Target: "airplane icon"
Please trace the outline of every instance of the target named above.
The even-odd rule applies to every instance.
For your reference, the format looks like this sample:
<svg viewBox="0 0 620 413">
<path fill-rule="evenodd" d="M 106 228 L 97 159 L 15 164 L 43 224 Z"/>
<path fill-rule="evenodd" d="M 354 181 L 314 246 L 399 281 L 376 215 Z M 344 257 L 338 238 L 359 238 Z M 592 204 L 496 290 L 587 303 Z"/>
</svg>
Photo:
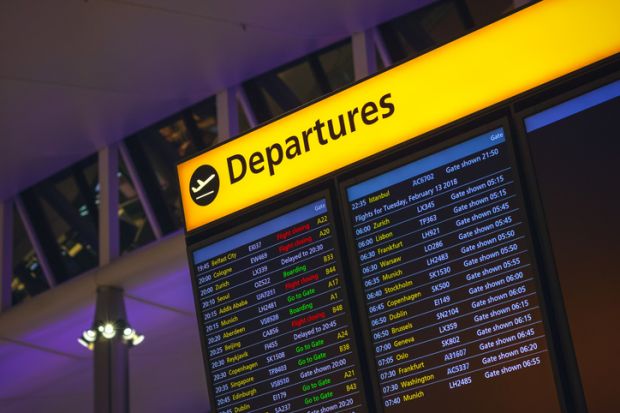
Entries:
<svg viewBox="0 0 620 413">
<path fill-rule="evenodd" d="M 210 181 L 214 179 L 216 175 L 215 174 L 211 174 L 207 179 L 203 180 L 197 179 L 198 186 L 196 187 L 191 186 L 191 189 L 194 194 L 199 192 L 205 188 L 205 187 Z M 199 199 L 212 194 L 215 192 L 212 190 L 197 197 L 194 199 Z"/>
</svg>

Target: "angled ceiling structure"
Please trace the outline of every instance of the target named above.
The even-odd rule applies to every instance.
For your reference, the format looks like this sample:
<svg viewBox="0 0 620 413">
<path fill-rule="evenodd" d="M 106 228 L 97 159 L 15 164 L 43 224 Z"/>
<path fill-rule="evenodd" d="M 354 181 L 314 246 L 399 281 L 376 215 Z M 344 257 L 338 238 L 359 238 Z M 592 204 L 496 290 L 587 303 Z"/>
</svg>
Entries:
<svg viewBox="0 0 620 413">
<path fill-rule="evenodd" d="M 0 14 L 0 200 L 7 199 L 65 167 L 181 109 L 254 76 L 422 6 L 432 1 L 327 0 L 292 2 L 269 0 L 263 2 L 198 0 L 90 0 L 66 2 L 2 1 Z M 207 412 L 209 408 L 183 237 L 178 232 L 102 267 L 82 275 L 0 314 L 0 412 L 44 411 L 49 412 L 92 411 L 93 399 L 93 355 L 77 343 L 77 336 L 92 323 L 97 285 L 116 285 L 125 288 L 128 320 L 147 336 L 144 343 L 130 352 L 131 408 L 137 412 Z"/>
</svg>

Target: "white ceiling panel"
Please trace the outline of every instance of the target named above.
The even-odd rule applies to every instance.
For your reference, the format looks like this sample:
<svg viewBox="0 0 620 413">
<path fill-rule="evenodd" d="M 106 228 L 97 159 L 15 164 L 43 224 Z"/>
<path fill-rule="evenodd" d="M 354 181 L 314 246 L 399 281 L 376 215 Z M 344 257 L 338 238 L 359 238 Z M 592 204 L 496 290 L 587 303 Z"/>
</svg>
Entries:
<svg viewBox="0 0 620 413">
<path fill-rule="evenodd" d="M 61 169 L 158 120 L 230 86 L 347 37 L 351 34 L 432 2 L 428 0 L 335 0 L 295 1 L 270 0 L 257 2 L 241 0 L 117 0 L 63 1 L 9 0 L 0 3 L 0 177 L 0 199 L 5 199 Z"/>
</svg>

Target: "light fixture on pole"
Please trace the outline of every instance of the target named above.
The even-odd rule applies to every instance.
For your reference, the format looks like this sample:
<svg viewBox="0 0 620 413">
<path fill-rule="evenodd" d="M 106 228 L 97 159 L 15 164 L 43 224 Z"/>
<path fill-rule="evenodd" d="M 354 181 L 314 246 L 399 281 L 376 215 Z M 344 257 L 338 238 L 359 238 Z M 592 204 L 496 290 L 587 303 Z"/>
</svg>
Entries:
<svg viewBox="0 0 620 413">
<path fill-rule="evenodd" d="M 82 332 L 81 336 L 77 339 L 80 344 L 94 352 L 95 391 L 94 398 L 94 412 L 99 413 L 129 413 L 129 364 L 128 349 L 144 342 L 144 335 L 138 334 L 127 320 L 124 302 L 123 290 L 116 287 L 102 286 L 97 288 L 97 297 L 94 322 L 90 328 Z"/>
<path fill-rule="evenodd" d="M 112 339 L 118 335 L 121 336 L 124 343 L 131 347 L 141 344 L 144 340 L 144 335 L 139 334 L 124 320 L 118 320 L 114 321 L 96 321 L 91 328 L 85 330 L 77 340 L 80 344 L 90 350 L 94 350 L 94 346 L 99 338 L 108 340 Z"/>
</svg>

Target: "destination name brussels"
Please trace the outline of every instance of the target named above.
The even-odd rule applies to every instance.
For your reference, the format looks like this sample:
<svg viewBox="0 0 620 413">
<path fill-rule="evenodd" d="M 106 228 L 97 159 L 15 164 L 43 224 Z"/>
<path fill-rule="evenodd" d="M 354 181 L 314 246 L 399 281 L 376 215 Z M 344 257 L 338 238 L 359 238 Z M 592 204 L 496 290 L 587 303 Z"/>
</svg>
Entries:
<svg viewBox="0 0 620 413">
<path fill-rule="evenodd" d="M 395 105 L 390 101 L 392 97 L 391 92 L 380 97 L 378 104 L 371 100 L 334 118 L 326 120 L 317 119 L 314 124 L 294 135 L 287 137 L 283 143 L 275 143 L 269 146 L 265 147 L 264 151 L 256 151 L 247 157 L 241 154 L 235 154 L 227 158 L 230 183 L 233 184 L 242 180 L 249 170 L 254 175 L 268 170 L 270 177 L 276 173 L 276 167 L 286 160 L 290 160 L 308 152 L 318 145 L 322 146 L 356 132 L 357 128 L 374 124 L 381 120 L 392 116 L 395 110 Z"/>
</svg>

